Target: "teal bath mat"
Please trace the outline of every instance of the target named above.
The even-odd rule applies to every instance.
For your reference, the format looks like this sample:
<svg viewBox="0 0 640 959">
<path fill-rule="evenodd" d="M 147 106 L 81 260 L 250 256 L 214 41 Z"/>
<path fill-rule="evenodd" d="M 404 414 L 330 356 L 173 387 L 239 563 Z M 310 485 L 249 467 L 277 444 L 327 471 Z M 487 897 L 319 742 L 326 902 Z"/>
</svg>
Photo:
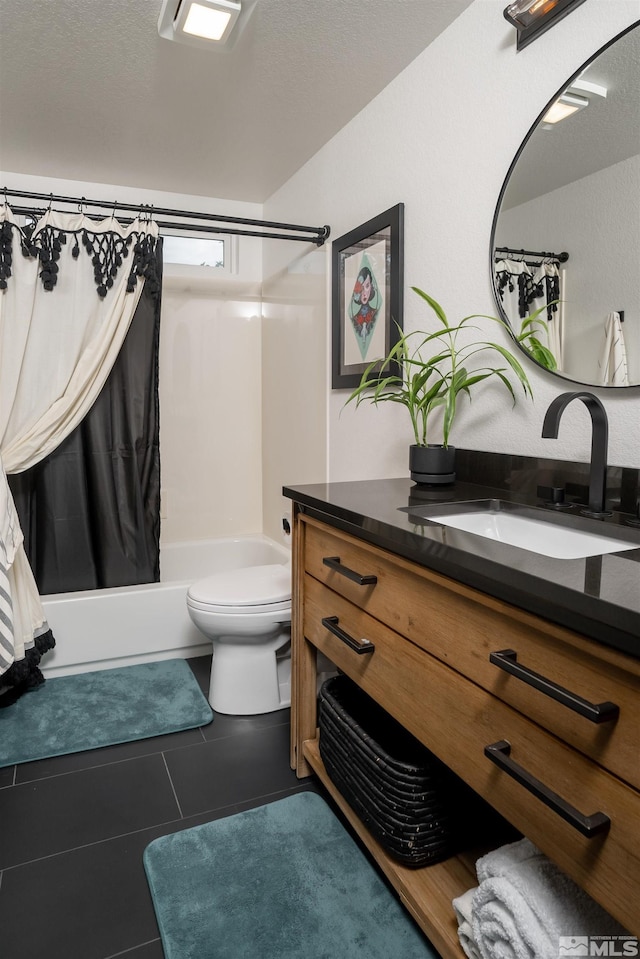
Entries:
<svg viewBox="0 0 640 959">
<path fill-rule="evenodd" d="M 0 711 L 0 767 L 152 737 L 208 724 L 214 718 L 211 709 L 186 661 L 178 659 L 111 669 L 49 679 L 43 685 L 24 695 L 14 704 Z"/>
<path fill-rule="evenodd" d="M 358 959 L 439 959 L 435 951 L 322 798 L 312 792 L 303 792 L 268 805 L 156 839 L 144 851 L 144 863 L 157 917 L 166 959 Z"/>
</svg>

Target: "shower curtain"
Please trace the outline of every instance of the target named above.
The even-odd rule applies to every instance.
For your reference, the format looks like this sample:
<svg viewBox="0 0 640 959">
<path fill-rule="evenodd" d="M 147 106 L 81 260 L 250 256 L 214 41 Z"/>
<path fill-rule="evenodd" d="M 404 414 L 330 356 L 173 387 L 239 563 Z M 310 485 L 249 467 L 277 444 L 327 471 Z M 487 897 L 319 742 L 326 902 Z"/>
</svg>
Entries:
<svg viewBox="0 0 640 959">
<path fill-rule="evenodd" d="M 24 536 L 24 547 L 41 594 L 132 585 L 159 581 L 160 479 L 158 383 L 158 357 L 161 296 L 145 284 L 122 347 L 104 386 L 87 415 L 54 452 L 29 469 L 8 477 Z"/>
<path fill-rule="evenodd" d="M 562 304 L 558 302 L 561 298 L 561 277 L 558 264 L 550 260 L 535 264 L 520 260 L 506 258 L 497 261 L 495 265 L 496 287 L 516 337 L 540 364 L 550 369 L 562 370 L 563 324 Z M 533 323 L 528 323 L 527 319 L 538 310 L 542 310 Z"/>
<path fill-rule="evenodd" d="M 25 471 L 52 453 L 80 423 L 97 398 L 117 358 L 145 284 L 159 290 L 156 255 L 157 225 L 139 219 L 124 227 L 113 216 L 97 222 L 81 213 L 71 214 L 48 210 L 31 231 L 23 231 L 6 203 L 0 214 L 0 686 L 28 687 L 43 682 L 38 666 L 41 654 L 53 644 L 30 565 L 27 561 L 17 512 L 6 475 Z"/>
</svg>

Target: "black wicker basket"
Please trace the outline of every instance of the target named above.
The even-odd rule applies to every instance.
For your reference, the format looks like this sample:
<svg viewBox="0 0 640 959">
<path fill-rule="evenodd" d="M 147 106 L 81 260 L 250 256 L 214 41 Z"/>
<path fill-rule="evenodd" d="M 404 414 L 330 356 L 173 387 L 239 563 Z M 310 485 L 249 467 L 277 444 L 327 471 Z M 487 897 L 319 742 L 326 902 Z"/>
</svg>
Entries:
<svg viewBox="0 0 640 959">
<path fill-rule="evenodd" d="M 496 823 L 496 814 L 454 773 L 346 676 L 340 675 L 331 678 L 322 685 L 319 696 L 320 753 L 328 775 L 360 819 L 390 855 L 407 865 L 418 867 L 436 863 L 456 853 L 469 842 L 469 824 Z"/>
</svg>

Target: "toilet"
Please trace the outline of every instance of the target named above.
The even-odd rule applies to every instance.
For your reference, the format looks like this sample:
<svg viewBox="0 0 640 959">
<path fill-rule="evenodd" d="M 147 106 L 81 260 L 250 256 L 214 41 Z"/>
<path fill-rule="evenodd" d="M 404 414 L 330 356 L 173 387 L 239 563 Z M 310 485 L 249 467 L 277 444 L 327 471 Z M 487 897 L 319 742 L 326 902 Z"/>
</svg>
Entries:
<svg viewBox="0 0 640 959">
<path fill-rule="evenodd" d="M 291 567 L 288 563 L 247 567 L 218 573 L 194 583 L 187 592 L 187 610 L 195 626 L 213 642 L 213 655 L 209 696 L 209 703 L 216 712 L 233 715 L 251 715 L 275 711 L 290 706 L 290 676 Z"/>
</svg>

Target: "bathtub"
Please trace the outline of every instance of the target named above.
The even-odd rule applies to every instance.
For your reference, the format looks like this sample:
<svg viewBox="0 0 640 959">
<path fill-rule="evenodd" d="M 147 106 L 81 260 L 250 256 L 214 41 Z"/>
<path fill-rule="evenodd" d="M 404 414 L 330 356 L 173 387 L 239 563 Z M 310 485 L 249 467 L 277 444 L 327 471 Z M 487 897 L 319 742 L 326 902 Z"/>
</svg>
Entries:
<svg viewBox="0 0 640 959">
<path fill-rule="evenodd" d="M 40 666 L 46 678 L 172 658 L 184 658 L 211 654 L 211 645 L 192 623 L 186 608 L 186 591 L 192 583 L 213 573 L 255 565 L 266 565 L 289 562 L 290 554 L 288 548 L 262 536 L 249 535 L 202 541 L 195 541 L 162 546 L 160 554 L 161 583 L 45 595 L 41 597 L 47 619 L 56 640 L 56 647 L 43 656 Z"/>
</svg>

